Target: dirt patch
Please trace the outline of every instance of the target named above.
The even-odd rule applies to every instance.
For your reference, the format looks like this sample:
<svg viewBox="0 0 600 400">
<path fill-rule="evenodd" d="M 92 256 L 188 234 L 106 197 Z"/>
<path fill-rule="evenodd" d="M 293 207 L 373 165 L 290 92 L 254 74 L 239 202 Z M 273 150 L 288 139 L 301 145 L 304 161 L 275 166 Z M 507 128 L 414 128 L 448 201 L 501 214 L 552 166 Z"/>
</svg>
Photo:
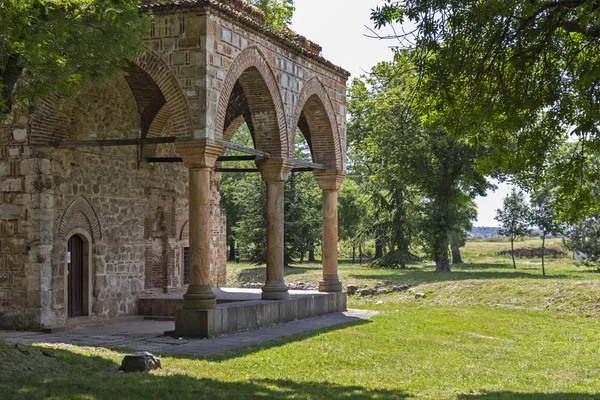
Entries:
<svg viewBox="0 0 600 400">
<path fill-rule="evenodd" d="M 524 258 L 542 258 L 542 250 L 541 246 L 536 248 L 520 248 L 514 250 L 515 257 Z M 543 251 L 544 256 L 555 257 L 555 258 L 562 257 L 568 255 L 564 251 L 551 248 L 545 248 Z M 505 250 L 497 252 L 498 255 L 511 255 L 511 250 Z"/>
</svg>

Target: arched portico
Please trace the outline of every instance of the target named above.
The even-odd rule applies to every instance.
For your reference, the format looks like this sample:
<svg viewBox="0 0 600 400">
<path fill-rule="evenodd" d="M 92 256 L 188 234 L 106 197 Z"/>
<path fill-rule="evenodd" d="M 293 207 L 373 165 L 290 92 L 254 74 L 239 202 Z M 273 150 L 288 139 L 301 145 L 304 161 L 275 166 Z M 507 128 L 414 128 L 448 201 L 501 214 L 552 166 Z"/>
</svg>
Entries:
<svg viewBox="0 0 600 400">
<path fill-rule="evenodd" d="M 258 47 L 250 46 L 236 57 L 225 79 L 220 93 L 215 122 L 215 139 L 219 140 L 223 139 L 229 140 L 234 132 L 232 124 L 241 124 L 239 118 L 242 117 L 250 129 L 256 149 L 269 153 L 272 157 L 287 158 L 289 151 L 286 119 L 282 99 L 276 79 L 263 54 Z"/>
<path fill-rule="evenodd" d="M 293 139 L 299 129 L 307 141 L 313 158 L 313 162 L 323 165 L 326 169 L 314 171 L 314 175 L 322 191 L 322 212 L 323 218 L 322 251 L 323 279 L 320 283 L 319 290 L 323 292 L 342 292 L 342 285 L 338 275 L 338 194 L 343 178 L 343 157 L 338 127 L 330 100 L 326 90 L 319 79 L 314 77 L 303 88 L 293 118 L 293 128 L 290 135 Z"/>
<path fill-rule="evenodd" d="M 288 158 L 289 151 L 286 119 L 282 100 L 276 79 L 263 54 L 257 47 L 251 46 L 241 52 L 233 62 L 226 76 L 220 93 L 215 119 L 215 139 L 228 141 L 241 125 L 245 122 L 250 129 L 255 149 L 268 154 L 268 158 L 258 160 L 257 165 L 267 186 L 267 280 L 263 290 L 263 299 L 285 299 L 289 297 L 283 274 L 284 244 L 283 195 L 284 185 L 294 164 Z M 190 308 L 215 308 L 216 301 L 211 291 L 209 278 L 210 262 L 207 246 L 200 245 L 208 240 L 210 232 L 201 224 L 195 224 L 192 214 L 198 212 L 197 221 L 209 219 L 209 199 L 200 192 L 209 187 L 210 172 L 222 150 L 217 143 L 207 139 L 202 144 L 179 144 L 178 150 L 190 170 L 190 273 L 191 277 L 186 306 Z M 194 242 L 195 232 L 200 232 L 196 243 Z M 200 160 L 198 156 L 200 151 L 203 155 Z"/>
</svg>

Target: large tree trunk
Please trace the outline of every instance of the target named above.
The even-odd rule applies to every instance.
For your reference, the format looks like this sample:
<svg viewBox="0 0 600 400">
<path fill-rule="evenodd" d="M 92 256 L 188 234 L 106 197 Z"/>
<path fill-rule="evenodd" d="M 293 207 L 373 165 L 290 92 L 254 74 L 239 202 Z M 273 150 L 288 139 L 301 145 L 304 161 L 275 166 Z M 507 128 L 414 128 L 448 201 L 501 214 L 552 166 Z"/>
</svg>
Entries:
<svg viewBox="0 0 600 400">
<path fill-rule="evenodd" d="M 448 246 L 448 236 L 447 232 L 440 232 L 437 237 L 434 250 L 436 266 L 436 272 L 440 272 L 444 273 L 451 272 L 450 265 Z"/>
<path fill-rule="evenodd" d="M 451 244 L 452 260 L 452 264 L 456 265 L 459 264 L 463 264 L 463 262 L 458 241 L 458 236 L 456 232 L 457 231 L 452 231 L 451 234 Z"/>
<path fill-rule="evenodd" d="M 229 255 L 227 261 L 236 261 L 236 252 L 235 239 L 234 241 L 233 239 L 229 241 Z"/>
<path fill-rule="evenodd" d="M 511 237 L 511 252 L 513 264 L 513 268 L 516 269 L 515 255 L 514 252 L 514 239 L 515 238 Z"/>
<path fill-rule="evenodd" d="M 448 254 L 446 251 L 445 255 L 440 255 L 436 260 L 436 272 L 447 273 L 451 272 Z"/>
<path fill-rule="evenodd" d="M 376 241 L 375 255 L 374 260 L 379 259 L 383 257 L 383 246 L 382 242 L 378 239 Z"/>
<path fill-rule="evenodd" d="M 316 262 L 315 254 L 315 250 L 313 245 L 311 244 L 309 248 L 308 257 L 308 262 L 312 262 L 312 263 Z"/>
<path fill-rule="evenodd" d="M 363 265 L 362 264 L 363 260 L 363 256 L 362 245 L 359 245 L 359 264 Z"/>
<path fill-rule="evenodd" d="M 546 276 L 545 271 L 545 260 L 544 256 L 545 250 L 545 239 L 546 235 L 544 234 L 542 237 L 542 270 L 544 278 Z"/>
</svg>

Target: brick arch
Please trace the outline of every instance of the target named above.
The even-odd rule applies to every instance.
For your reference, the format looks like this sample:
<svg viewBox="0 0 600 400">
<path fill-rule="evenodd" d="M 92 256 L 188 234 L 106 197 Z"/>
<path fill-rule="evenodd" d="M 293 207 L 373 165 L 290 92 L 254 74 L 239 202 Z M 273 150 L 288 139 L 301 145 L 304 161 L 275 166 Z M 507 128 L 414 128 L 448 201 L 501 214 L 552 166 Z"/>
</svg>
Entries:
<svg viewBox="0 0 600 400">
<path fill-rule="evenodd" d="M 121 77 L 116 79 L 116 87 L 121 95 L 127 97 L 121 84 L 124 79 L 136 102 L 138 116 L 134 120 L 137 126 L 143 125 L 143 110 L 138 109 L 144 93 L 143 83 L 158 89 L 151 93 L 164 98 L 164 102 L 172 112 L 174 136 L 185 137 L 191 136 L 193 130 L 187 102 L 177 80 L 168 66 L 147 48 L 141 56 L 123 68 L 128 74 L 138 74 L 137 78 L 130 79 Z M 72 108 L 60 96 L 54 95 L 41 102 L 36 108 L 32 118 L 30 130 L 31 144 L 48 144 L 66 137 L 67 130 L 72 116 Z M 147 118 L 147 129 L 151 126 L 152 120 L 161 109 L 163 105 L 160 101 L 149 104 L 149 108 L 155 108 L 154 112 L 150 112 Z M 134 112 L 131 102 L 126 102 L 129 112 Z M 137 90 L 132 86 L 134 81 L 141 82 Z"/>
<path fill-rule="evenodd" d="M 232 122 L 247 111 L 255 145 L 259 149 L 281 157 L 287 157 L 289 153 L 287 129 L 287 125 L 283 103 L 276 79 L 266 59 L 258 47 L 250 46 L 240 53 L 232 63 L 224 82 L 219 98 L 215 124 L 215 139 L 222 140 L 227 129 L 226 123 Z M 247 104 L 247 110 L 239 110 L 233 113 L 230 106 L 235 87 L 241 87 L 245 98 L 240 104 Z"/>
<path fill-rule="evenodd" d="M 232 121 L 228 126 L 225 132 L 224 133 L 224 140 L 229 141 L 231 140 L 233 136 L 244 123 L 246 123 L 246 120 L 243 115 L 240 115 Z"/>
<path fill-rule="evenodd" d="M 324 164 L 328 170 L 336 170 L 341 171 L 343 168 L 343 157 L 339 129 L 336 120 L 336 115 L 333 106 L 325 88 L 319 79 L 315 77 L 308 81 L 304 86 L 299 96 L 291 126 L 290 138 L 290 142 L 294 143 L 297 128 L 301 130 L 307 141 L 311 150 L 314 162 Z"/>
<path fill-rule="evenodd" d="M 70 232 L 77 228 L 89 229 L 93 240 L 96 241 L 101 240 L 101 233 L 100 224 L 95 212 L 89 202 L 84 197 L 80 196 L 71 202 L 64 212 L 59 225 L 59 235 L 64 238 L 68 236 Z"/>
<path fill-rule="evenodd" d="M 191 136 L 192 132 L 192 125 L 189 113 L 189 107 L 177 80 L 170 68 L 161 59 L 148 49 L 132 63 L 146 73 L 158 87 L 170 110 L 173 121 L 173 135 L 181 137 Z M 156 111 L 160 111 L 160 106 Z"/>
<path fill-rule="evenodd" d="M 58 95 L 52 95 L 43 100 L 36 106 L 31 118 L 30 129 L 31 145 L 42 144 L 47 144 L 58 139 L 65 137 L 71 120 L 73 116 L 73 107 L 66 103 L 62 97 Z"/>
<path fill-rule="evenodd" d="M 118 76 L 115 80 L 114 85 L 121 97 L 129 114 L 134 125 L 135 129 L 140 129 L 141 125 L 141 117 L 139 113 L 137 105 L 136 100 L 130 88 L 127 83 L 126 79 L 122 76 Z"/>
</svg>

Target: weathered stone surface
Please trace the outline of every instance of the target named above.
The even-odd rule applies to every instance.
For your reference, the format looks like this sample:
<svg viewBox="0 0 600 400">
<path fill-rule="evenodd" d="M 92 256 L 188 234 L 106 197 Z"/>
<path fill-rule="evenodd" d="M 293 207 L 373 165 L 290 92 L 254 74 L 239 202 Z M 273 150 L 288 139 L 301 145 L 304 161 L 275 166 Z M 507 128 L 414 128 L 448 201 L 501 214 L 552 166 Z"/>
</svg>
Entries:
<svg viewBox="0 0 600 400">
<path fill-rule="evenodd" d="M 0 204 L 0 219 L 18 219 L 21 215 L 23 209 L 22 207 L 18 205 L 8 204 Z"/>
<path fill-rule="evenodd" d="M 26 141 L 27 137 L 27 129 L 23 128 L 19 128 L 21 129 L 14 129 L 13 132 L 13 140 L 21 142 Z"/>
<path fill-rule="evenodd" d="M 30 117 L 14 114 L 0 126 L 0 325 L 16 327 L 60 326 L 65 323 L 68 305 L 65 294 L 67 278 L 67 241 L 74 233 L 85 239 L 85 267 L 89 285 L 85 294 L 90 306 L 84 312 L 103 318 L 136 313 L 138 298 L 143 294 L 184 289 L 183 274 L 184 250 L 189 246 L 188 207 L 188 173 L 184 166 L 176 164 L 147 164 L 146 157 L 179 157 L 174 144 L 70 149 L 38 146 L 61 141 L 177 137 L 226 139 L 226 114 L 236 118 L 244 111 L 228 105 L 232 89 L 238 80 L 244 81 L 247 100 L 255 101 L 251 113 L 259 113 L 254 126 L 264 138 L 257 137 L 259 148 L 285 158 L 298 128 L 316 130 L 310 142 L 317 161 L 343 174 L 345 146 L 346 73 L 320 58 L 316 46 L 298 46 L 282 36 L 264 31 L 260 25 L 227 10 L 240 2 L 228 2 L 218 6 L 220 11 L 212 10 L 213 3 L 202 13 L 184 11 L 176 6 L 163 11 L 143 45 L 148 50 L 126 68 L 126 74 L 103 86 L 86 85 L 75 100 L 61 103 L 55 98 L 43 100 Z M 225 216 L 220 208 L 219 173 L 210 176 L 210 273 L 212 286 L 224 285 L 226 250 Z M 334 132 L 333 137 L 324 137 L 316 132 Z"/>
<path fill-rule="evenodd" d="M 148 372 L 153 370 L 162 368 L 160 359 L 148 352 L 140 352 L 125 356 L 122 362 L 121 366 L 121 370 L 127 373 L 138 372 Z"/>
<path fill-rule="evenodd" d="M 354 295 L 358 290 L 358 286 L 353 284 L 348 284 L 346 288 L 347 290 L 347 294 L 350 295 Z"/>
<path fill-rule="evenodd" d="M 356 293 L 358 296 L 363 297 L 367 297 L 375 295 L 376 293 L 375 289 L 365 288 L 361 289 L 359 289 Z"/>
</svg>

